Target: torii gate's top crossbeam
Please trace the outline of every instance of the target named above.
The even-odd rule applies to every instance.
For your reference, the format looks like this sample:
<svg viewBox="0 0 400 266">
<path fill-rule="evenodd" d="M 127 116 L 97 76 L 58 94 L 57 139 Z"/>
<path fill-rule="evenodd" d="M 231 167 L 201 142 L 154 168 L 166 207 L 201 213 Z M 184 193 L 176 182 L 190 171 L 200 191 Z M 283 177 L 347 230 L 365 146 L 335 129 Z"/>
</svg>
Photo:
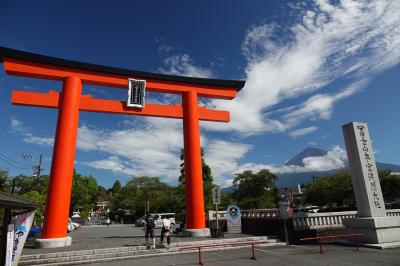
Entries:
<svg viewBox="0 0 400 266">
<path fill-rule="evenodd" d="M 151 73 L 86 63 L 62 59 L 24 52 L 8 48 L 0 47 L 0 60 L 4 63 L 4 68 L 8 74 L 55 80 L 62 80 L 69 76 L 75 76 L 81 79 L 83 83 L 105 86 L 128 88 L 128 78 L 146 79 L 146 90 L 156 92 L 181 94 L 186 91 L 195 91 L 199 97 L 203 97 L 227 99 L 233 99 L 238 91 L 244 86 L 245 81 L 241 81 L 210 79 L 188 77 Z"/>
<path fill-rule="evenodd" d="M 244 85 L 245 81 L 219 80 L 176 76 L 143 72 L 79 62 L 51 57 L 0 47 L 0 59 L 3 63 L 5 71 L 9 74 L 29 77 L 62 81 L 69 77 L 77 77 L 83 83 L 122 88 L 128 88 L 128 78 L 146 79 L 146 90 L 163 93 L 183 94 L 189 92 L 194 92 L 200 97 L 227 99 L 233 99 L 237 93 Z M 123 114 L 174 118 L 183 119 L 182 105 L 170 105 L 148 104 L 142 109 L 125 107 L 125 102 L 93 98 L 89 95 L 81 95 L 79 107 L 80 111 L 115 113 Z M 34 92 L 27 92 L 15 90 L 12 97 L 12 104 L 52 108 L 59 108 L 59 93 L 52 91 L 46 94 Z M 199 120 L 226 122 L 230 120 L 229 111 L 211 110 L 204 107 L 199 107 Z"/>
</svg>

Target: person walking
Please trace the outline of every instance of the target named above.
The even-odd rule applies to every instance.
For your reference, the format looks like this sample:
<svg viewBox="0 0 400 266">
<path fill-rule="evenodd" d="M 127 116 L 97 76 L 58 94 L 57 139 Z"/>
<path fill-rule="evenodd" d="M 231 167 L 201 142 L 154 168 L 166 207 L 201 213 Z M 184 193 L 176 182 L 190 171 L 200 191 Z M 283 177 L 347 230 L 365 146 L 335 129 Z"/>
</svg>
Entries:
<svg viewBox="0 0 400 266">
<path fill-rule="evenodd" d="M 106 222 L 107 227 L 109 227 L 110 223 L 110 219 L 108 216 Z"/>
<path fill-rule="evenodd" d="M 149 236 L 151 237 L 152 241 L 152 248 L 154 249 L 156 248 L 155 243 L 155 236 L 154 232 L 155 224 L 155 220 L 153 220 L 157 217 L 153 217 L 148 213 L 146 213 L 145 221 L 144 225 L 145 233 L 146 244 L 149 248 Z"/>
<path fill-rule="evenodd" d="M 170 237 L 172 229 L 171 221 L 165 216 L 162 216 L 162 222 L 161 239 L 161 245 L 163 245 L 163 241 L 165 236 L 167 239 L 167 249 L 169 249 L 170 245 Z"/>
</svg>

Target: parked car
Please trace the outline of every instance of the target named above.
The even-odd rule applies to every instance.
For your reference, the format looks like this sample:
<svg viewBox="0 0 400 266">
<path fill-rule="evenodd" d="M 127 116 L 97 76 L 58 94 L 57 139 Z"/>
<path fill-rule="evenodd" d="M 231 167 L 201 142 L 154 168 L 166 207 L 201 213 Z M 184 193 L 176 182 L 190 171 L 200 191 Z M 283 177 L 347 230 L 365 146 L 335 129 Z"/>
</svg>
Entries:
<svg viewBox="0 0 400 266">
<path fill-rule="evenodd" d="M 31 227 L 31 228 L 28 234 L 28 238 L 33 237 L 39 236 L 41 231 L 41 228 L 39 227 Z"/>
<path fill-rule="evenodd" d="M 175 218 L 175 213 L 158 213 L 153 215 L 158 216 L 158 217 L 155 221 L 156 228 L 161 228 L 163 227 L 162 222 L 162 217 L 165 217 L 170 220 L 172 228 L 173 226 L 174 228 L 176 223 Z"/>
<path fill-rule="evenodd" d="M 317 206 L 307 206 L 309 207 L 299 208 L 295 208 L 293 211 L 293 213 L 315 213 L 319 212 L 319 207 Z"/>
<path fill-rule="evenodd" d="M 139 227 L 140 227 L 144 226 L 145 220 L 145 216 L 144 216 L 140 218 L 135 221 L 135 225 Z"/>
<path fill-rule="evenodd" d="M 153 218 L 155 222 L 155 228 L 162 228 L 162 217 L 164 217 L 164 216 L 170 220 L 171 222 L 172 227 L 175 227 L 176 223 L 175 218 L 175 213 L 153 213 L 155 214 L 150 214 Z M 145 216 L 143 216 L 143 217 L 137 220 L 136 219 L 135 225 L 138 226 L 144 226 L 145 220 Z"/>
</svg>

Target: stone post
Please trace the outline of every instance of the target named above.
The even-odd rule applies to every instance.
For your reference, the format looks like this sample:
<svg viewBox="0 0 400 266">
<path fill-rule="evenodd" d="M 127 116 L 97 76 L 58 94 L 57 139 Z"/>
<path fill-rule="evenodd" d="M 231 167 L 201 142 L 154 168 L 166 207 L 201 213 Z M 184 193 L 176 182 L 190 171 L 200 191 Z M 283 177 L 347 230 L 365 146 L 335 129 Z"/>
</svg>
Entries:
<svg viewBox="0 0 400 266">
<path fill-rule="evenodd" d="M 352 176 L 352 181 L 356 199 L 358 215 L 358 217 L 382 217 L 386 216 L 386 212 L 376 165 L 373 151 L 368 130 L 367 124 L 354 122 L 343 126 L 343 132 L 348 158 L 350 171 Z"/>
<path fill-rule="evenodd" d="M 347 218 L 343 219 L 343 223 L 350 232 L 365 234 L 359 239 L 366 244 L 383 246 L 400 244 L 400 218 L 387 216 L 381 189 L 375 160 L 367 125 L 366 123 L 353 122 L 342 126 L 348 159 L 357 206 L 358 218 Z"/>
</svg>

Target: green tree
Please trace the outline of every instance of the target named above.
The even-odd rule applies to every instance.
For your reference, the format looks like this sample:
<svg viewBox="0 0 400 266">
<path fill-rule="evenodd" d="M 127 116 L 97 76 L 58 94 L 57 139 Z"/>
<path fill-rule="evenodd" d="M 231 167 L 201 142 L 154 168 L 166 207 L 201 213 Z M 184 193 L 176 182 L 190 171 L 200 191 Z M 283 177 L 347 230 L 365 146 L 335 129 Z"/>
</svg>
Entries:
<svg viewBox="0 0 400 266">
<path fill-rule="evenodd" d="M 141 176 L 142 177 L 137 177 L 133 178 L 132 183 L 132 184 L 138 188 L 141 196 L 144 203 L 144 212 L 146 213 L 150 211 L 150 202 L 154 207 L 155 205 L 153 201 L 154 200 L 156 200 L 156 196 L 158 191 L 162 190 L 162 187 L 166 185 L 160 182 L 160 181 L 159 177 L 155 177 Z"/>
<path fill-rule="evenodd" d="M 234 185 L 238 186 L 238 188 L 233 194 L 233 196 L 241 208 L 246 209 L 273 208 L 277 206 L 276 204 L 278 199 L 278 192 L 275 186 L 275 183 L 277 179 L 277 176 L 265 169 L 263 169 L 256 173 L 249 170 L 247 170 L 241 173 L 237 174 L 233 182 Z"/>
<path fill-rule="evenodd" d="M 106 189 L 102 186 L 99 185 L 97 190 L 96 201 L 96 202 L 100 202 L 107 201 L 109 200 L 109 196 Z"/>
<path fill-rule="evenodd" d="M 119 201 L 118 204 L 114 201 L 112 205 L 118 207 L 114 209 L 125 210 L 129 210 L 132 215 L 136 214 L 143 215 L 144 213 L 144 207 L 142 195 L 140 193 L 138 186 L 132 182 L 132 180 L 127 182 L 127 184 L 123 187 L 121 189 L 118 195 L 114 194 L 113 195 L 113 200 L 117 199 Z"/>
<path fill-rule="evenodd" d="M 384 170 L 386 171 L 380 171 L 379 174 L 380 182 L 383 195 L 385 202 L 392 202 L 396 200 L 396 198 L 400 198 L 400 175 L 392 175 L 390 171 L 388 170 Z"/>
<path fill-rule="evenodd" d="M 23 174 L 16 176 L 12 179 L 15 179 L 11 182 L 14 182 L 14 189 L 15 193 L 22 195 L 26 193 L 37 189 L 37 187 L 35 181 L 36 181 L 34 177 L 30 176 L 22 175 Z"/>
<path fill-rule="evenodd" d="M 8 171 L 1 169 L 0 170 L 0 191 L 4 191 L 3 192 L 7 191 L 8 183 Z"/>
<path fill-rule="evenodd" d="M 35 224 L 40 226 L 42 224 L 44 212 L 44 205 L 46 197 L 46 195 L 40 194 L 36 191 L 31 191 L 22 195 L 22 197 L 28 200 L 38 203 L 39 206 L 38 207 L 36 210 L 35 217 Z"/>
<path fill-rule="evenodd" d="M 347 205 L 354 209 L 356 205 L 351 175 L 349 171 L 347 170 L 338 172 L 332 175 L 318 177 L 308 184 L 305 193 L 305 199 L 307 203 L 320 206 L 328 206 L 330 207 Z M 392 175 L 389 170 L 387 170 L 378 172 L 383 196 L 385 202 L 389 202 L 393 201 L 400 196 L 400 176 Z"/>
<path fill-rule="evenodd" d="M 90 212 L 92 205 L 96 203 L 97 193 L 98 187 L 97 182 L 95 178 L 91 176 L 83 176 L 75 171 L 74 170 L 73 181 L 71 200 L 71 212 L 73 207 L 79 207 L 81 211 L 81 216 L 85 217 Z"/>
<path fill-rule="evenodd" d="M 305 199 L 307 203 L 320 206 L 337 207 L 346 205 L 355 208 L 355 201 L 351 178 L 350 172 L 346 170 L 347 171 L 340 171 L 332 175 L 324 176 L 319 177 L 314 179 L 307 187 L 305 194 Z"/>
<path fill-rule="evenodd" d="M 225 207 L 230 206 L 228 205 L 236 204 L 236 201 L 234 197 L 233 192 L 222 192 L 221 195 L 221 201 L 220 206 Z"/>
<path fill-rule="evenodd" d="M 205 207 L 207 209 L 213 208 L 212 199 L 212 194 L 211 190 L 213 187 L 213 178 L 212 174 L 211 169 L 206 163 L 204 159 L 204 152 L 202 147 L 201 150 L 202 171 L 203 185 L 203 191 L 204 195 Z M 184 160 L 184 151 L 182 148 L 180 157 L 181 161 L 180 168 L 180 174 L 179 181 L 181 185 L 184 185 L 185 181 Z"/>
<path fill-rule="evenodd" d="M 122 187 L 120 181 L 118 180 L 116 180 L 113 185 L 111 189 L 109 190 L 113 193 L 119 193 Z"/>
</svg>

